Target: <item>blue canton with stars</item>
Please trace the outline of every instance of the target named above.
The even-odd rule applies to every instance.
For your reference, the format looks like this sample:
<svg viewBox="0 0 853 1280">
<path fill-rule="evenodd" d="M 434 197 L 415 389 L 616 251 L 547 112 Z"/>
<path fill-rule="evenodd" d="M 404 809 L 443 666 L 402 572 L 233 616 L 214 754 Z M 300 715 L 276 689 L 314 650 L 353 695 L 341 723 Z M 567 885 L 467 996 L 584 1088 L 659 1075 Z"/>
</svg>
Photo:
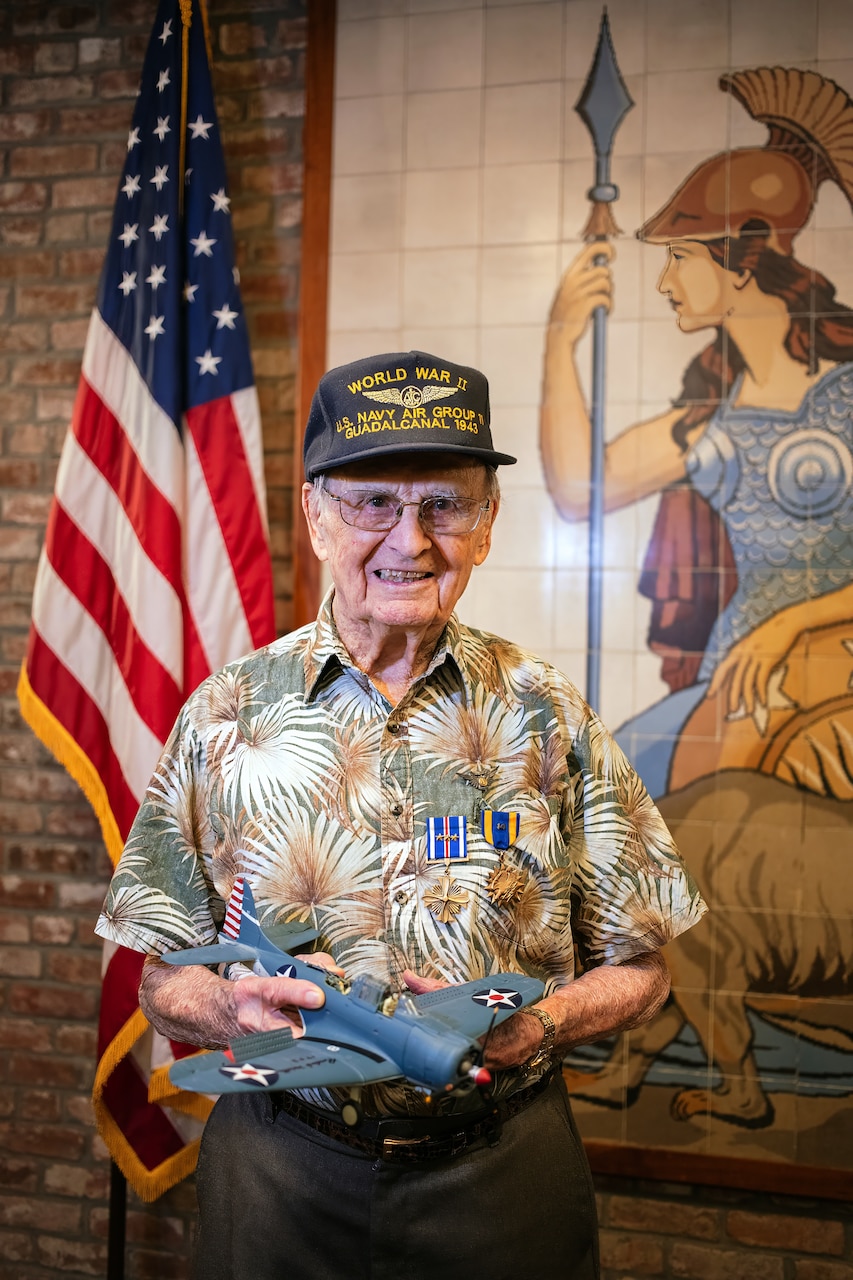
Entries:
<svg viewBox="0 0 853 1280">
<path fill-rule="evenodd" d="M 162 0 L 143 68 L 142 82 L 127 143 L 127 158 L 119 186 L 109 246 L 99 288 L 98 311 L 129 352 L 156 400 L 178 427 L 184 411 L 253 384 L 248 338 L 234 261 L 230 206 L 201 15 L 193 2 L 189 41 L 187 116 L 183 213 L 180 208 L 180 168 L 182 25 L 178 0 Z"/>
</svg>

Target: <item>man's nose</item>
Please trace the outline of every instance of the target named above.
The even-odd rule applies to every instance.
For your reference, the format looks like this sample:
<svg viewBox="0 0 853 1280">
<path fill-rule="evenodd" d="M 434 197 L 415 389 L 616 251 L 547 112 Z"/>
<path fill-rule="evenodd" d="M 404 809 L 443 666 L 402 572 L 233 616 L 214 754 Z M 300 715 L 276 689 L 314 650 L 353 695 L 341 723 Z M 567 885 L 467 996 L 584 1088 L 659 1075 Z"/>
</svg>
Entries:
<svg viewBox="0 0 853 1280">
<path fill-rule="evenodd" d="M 404 504 L 399 521 L 387 534 L 386 541 L 391 547 L 410 557 L 415 557 L 432 543 L 420 519 L 420 504 Z"/>
</svg>

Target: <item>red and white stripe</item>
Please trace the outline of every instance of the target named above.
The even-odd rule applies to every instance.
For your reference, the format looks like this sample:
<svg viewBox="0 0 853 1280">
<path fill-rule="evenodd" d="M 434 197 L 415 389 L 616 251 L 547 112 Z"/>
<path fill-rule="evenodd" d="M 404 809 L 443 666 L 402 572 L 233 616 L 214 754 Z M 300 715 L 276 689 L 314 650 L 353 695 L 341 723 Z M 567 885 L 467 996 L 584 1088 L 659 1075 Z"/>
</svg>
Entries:
<svg viewBox="0 0 853 1280">
<path fill-rule="evenodd" d="M 182 436 L 153 399 L 130 356 L 95 311 L 91 323 L 72 423 L 60 462 L 53 505 L 33 598 L 33 621 L 26 667 L 31 687 L 61 723 L 100 775 L 121 836 L 125 838 L 168 733 L 185 698 L 212 670 L 273 638 L 274 628 L 259 414 L 253 386 L 190 411 Z"/>
</svg>

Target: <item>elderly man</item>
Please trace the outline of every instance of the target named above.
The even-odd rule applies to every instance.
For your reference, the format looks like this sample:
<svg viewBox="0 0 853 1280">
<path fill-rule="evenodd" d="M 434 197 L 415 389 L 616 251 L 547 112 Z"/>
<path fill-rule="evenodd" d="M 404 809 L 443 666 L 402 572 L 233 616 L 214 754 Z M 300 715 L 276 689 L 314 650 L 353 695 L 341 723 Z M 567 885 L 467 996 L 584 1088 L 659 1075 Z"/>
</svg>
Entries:
<svg viewBox="0 0 853 1280">
<path fill-rule="evenodd" d="M 491 445 L 487 383 L 481 373 L 422 352 L 379 355 L 327 373 L 317 389 L 306 430 L 303 505 L 315 552 L 327 564 L 333 585 L 316 622 L 217 672 L 190 697 L 174 728 L 111 885 L 99 932 L 148 951 L 139 1000 L 150 1021 L 167 1037 L 216 1048 L 252 1031 L 301 1025 L 298 1009 L 318 1007 L 325 996 L 311 981 L 163 964 L 162 952 L 214 941 L 236 876 L 247 876 L 263 920 L 300 920 L 316 927 L 320 963 L 417 992 L 499 971 L 525 971 L 546 983 L 543 1001 L 509 1018 L 487 1041 L 485 1063 L 494 1072 L 494 1098 L 454 1093 L 435 1104 L 403 1080 L 363 1090 L 364 1122 L 355 1130 L 342 1124 L 335 1091 L 233 1093 L 219 1099 L 205 1132 L 198 1172 L 200 1215 L 197 1270 L 203 1280 L 268 1280 L 511 1277 L 589 1280 L 599 1274 L 592 1185 L 557 1064 L 567 1049 L 648 1020 L 666 998 L 669 979 L 658 948 L 697 921 L 705 909 L 638 777 L 574 687 L 547 663 L 504 640 L 463 627 L 453 613 L 474 568 L 486 560 L 500 500 L 495 467 L 516 461 Z M 449 816 L 458 837 L 450 860 L 439 837 Z"/>
</svg>

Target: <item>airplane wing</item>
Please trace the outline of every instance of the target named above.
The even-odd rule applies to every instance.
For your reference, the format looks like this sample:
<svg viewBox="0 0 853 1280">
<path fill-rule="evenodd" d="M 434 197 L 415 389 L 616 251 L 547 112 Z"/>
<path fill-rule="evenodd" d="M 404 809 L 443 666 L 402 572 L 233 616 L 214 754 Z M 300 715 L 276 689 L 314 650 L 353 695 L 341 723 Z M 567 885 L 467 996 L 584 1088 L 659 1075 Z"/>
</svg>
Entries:
<svg viewBox="0 0 853 1280">
<path fill-rule="evenodd" d="M 367 1046 L 351 1041 L 346 1043 L 308 1035 L 295 1039 L 287 1028 L 270 1032 L 262 1032 L 235 1040 L 228 1051 L 212 1051 L 177 1060 L 168 1071 L 171 1082 L 184 1090 L 206 1093 L 222 1093 L 263 1089 L 293 1089 L 364 1084 L 401 1077 L 402 1072 L 388 1057 Z"/>
<path fill-rule="evenodd" d="M 419 1012 L 433 1015 L 461 1033 L 475 1039 L 519 1010 L 539 1000 L 545 991 L 542 981 L 516 973 L 500 973 L 489 977 L 420 994 L 414 997 L 414 1003 Z"/>
</svg>

